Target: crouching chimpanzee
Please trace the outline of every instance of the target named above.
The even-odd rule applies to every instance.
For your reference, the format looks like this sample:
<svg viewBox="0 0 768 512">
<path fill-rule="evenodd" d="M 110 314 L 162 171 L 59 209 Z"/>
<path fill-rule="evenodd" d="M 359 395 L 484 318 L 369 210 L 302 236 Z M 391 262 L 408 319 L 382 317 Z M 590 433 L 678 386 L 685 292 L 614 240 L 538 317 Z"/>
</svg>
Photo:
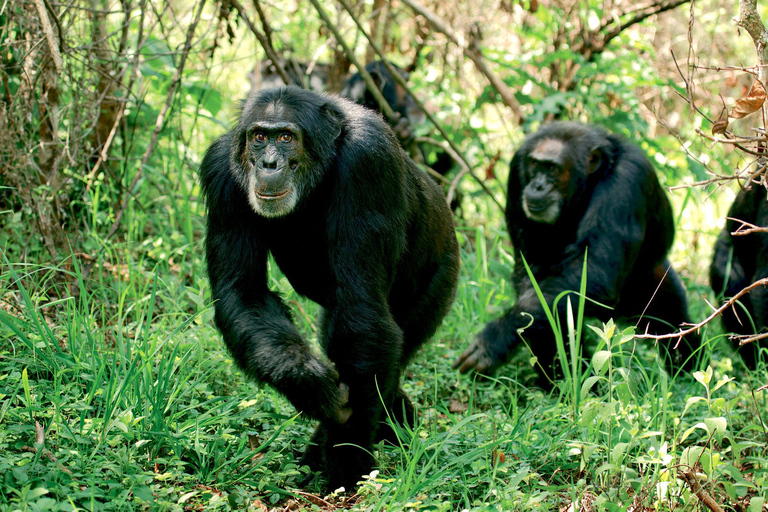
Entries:
<svg viewBox="0 0 768 512">
<path fill-rule="evenodd" d="M 758 232 L 735 236 L 731 235 L 742 226 L 742 221 L 760 227 L 768 227 L 768 201 L 765 188 L 753 183 L 750 188 L 741 191 L 729 209 L 728 217 L 739 220 L 728 220 L 715 245 L 713 260 L 710 269 L 710 282 L 715 293 L 730 297 L 734 295 L 759 279 L 768 277 L 768 233 Z M 760 285 L 739 299 L 739 304 L 723 313 L 723 322 L 728 332 L 745 335 L 758 334 L 768 330 L 768 289 Z M 739 351 L 748 367 L 755 369 L 759 342 L 753 342 L 740 347 Z"/>
<path fill-rule="evenodd" d="M 244 103 L 236 126 L 209 147 L 201 167 L 201 179 L 208 209 L 206 248 L 209 277 L 215 302 L 215 321 L 237 365 L 249 376 L 282 392 L 298 410 L 321 421 L 304 462 L 326 472 L 331 488 L 350 488 L 373 467 L 372 444 L 390 435 L 379 426 L 386 420 L 384 405 L 400 422 L 412 418 L 413 408 L 399 386 L 399 376 L 417 348 L 433 334 L 453 301 L 458 276 L 459 254 L 452 218 L 440 189 L 406 157 L 389 126 L 378 115 L 345 99 L 291 87 L 254 92 Z M 294 326 L 288 306 L 268 287 L 267 262 L 269 253 L 298 293 L 318 303 L 324 310 L 319 328 L 320 342 L 327 357 L 316 355 Z"/>
<path fill-rule="evenodd" d="M 613 311 L 587 301 L 585 314 L 602 319 L 613 317 L 640 317 L 637 330 L 658 333 L 673 332 L 681 323 L 689 321 L 684 287 L 666 257 L 673 241 L 674 229 L 671 206 L 645 154 L 637 147 L 596 127 L 569 122 L 549 124 L 527 138 L 511 161 L 506 219 L 517 259 L 512 279 L 517 295 L 517 303 L 499 319 L 489 323 L 454 364 L 463 373 L 472 370 L 491 372 L 505 361 L 521 340 L 518 330 L 532 324 L 522 333 L 545 372 L 550 373 L 556 351 L 555 340 L 542 306 L 522 263 L 524 257 L 550 307 L 560 292 L 579 290 L 585 253 L 587 249 L 587 298 L 612 307 Z M 671 369 L 677 363 L 693 364 L 691 356 L 700 339 L 690 336 L 681 342 L 677 350 L 672 350 L 675 342 L 662 342 L 663 355 Z M 565 319 L 566 300 L 561 299 L 558 304 L 560 319 Z"/>
</svg>

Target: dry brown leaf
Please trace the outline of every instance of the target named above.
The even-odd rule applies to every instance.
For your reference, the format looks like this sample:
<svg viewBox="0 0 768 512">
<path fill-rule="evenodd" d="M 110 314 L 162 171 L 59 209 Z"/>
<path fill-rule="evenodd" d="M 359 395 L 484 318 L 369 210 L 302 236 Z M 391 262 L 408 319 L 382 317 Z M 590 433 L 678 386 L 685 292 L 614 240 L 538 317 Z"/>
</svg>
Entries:
<svg viewBox="0 0 768 512">
<path fill-rule="evenodd" d="M 449 404 L 449 412 L 453 413 L 457 413 L 464 412 L 468 409 L 468 405 L 456 399 L 452 399 Z"/>
<path fill-rule="evenodd" d="M 764 86 L 759 80 L 755 80 L 752 85 L 746 97 L 744 97 L 737 99 L 729 114 L 729 117 L 736 119 L 742 118 L 760 109 L 766 100 L 766 92 Z"/>
</svg>

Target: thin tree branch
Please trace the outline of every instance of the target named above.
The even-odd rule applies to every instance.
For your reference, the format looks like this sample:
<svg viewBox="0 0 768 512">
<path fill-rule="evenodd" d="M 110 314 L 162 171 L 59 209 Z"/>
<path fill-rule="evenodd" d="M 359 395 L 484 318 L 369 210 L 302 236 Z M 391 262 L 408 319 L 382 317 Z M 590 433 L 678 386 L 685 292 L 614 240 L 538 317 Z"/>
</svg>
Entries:
<svg viewBox="0 0 768 512">
<path fill-rule="evenodd" d="M 200 0 L 197 11 L 193 20 L 188 29 L 184 46 L 179 63 L 174 74 L 167 96 L 166 101 L 156 120 L 155 127 L 150 141 L 143 155 L 139 166 L 130 185 L 123 196 L 122 204 L 118 212 L 107 236 L 108 239 L 116 232 L 120 224 L 120 222 L 129 202 L 129 198 L 134 188 L 143 175 L 143 171 L 146 164 L 157 143 L 159 135 L 163 128 L 164 124 L 165 118 L 170 108 L 181 80 L 182 75 L 191 46 L 195 30 L 200 20 L 202 11 L 207 0 Z"/>
<path fill-rule="evenodd" d="M 601 23 L 600 31 L 607 29 L 610 25 L 615 23 L 617 26 L 605 32 L 602 43 L 602 50 L 613 39 L 632 26 L 643 21 L 649 17 L 675 8 L 688 2 L 691 0 L 664 0 L 664 1 L 641 7 L 632 13 L 632 17 L 623 24 L 619 18 L 608 18 Z"/>
<path fill-rule="evenodd" d="M 736 230 L 731 233 L 732 236 L 742 236 L 754 233 L 768 233 L 768 227 L 761 227 L 739 219 L 731 217 L 726 217 L 727 220 L 731 220 L 735 222 L 740 222 L 741 224 Z"/>
<path fill-rule="evenodd" d="M 272 36 L 273 32 L 270 26 L 267 21 L 266 15 L 261 6 L 259 0 L 253 0 L 253 3 L 258 15 L 261 22 L 265 37 L 272 51 L 276 53 L 274 49 L 274 45 L 272 40 Z"/>
<path fill-rule="evenodd" d="M 660 335 L 655 335 L 646 333 L 644 334 L 635 335 L 636 338 L 643 339 L 661 340 L 668 339 L 673 339 L 677 338 L 677 342 L 674 347 L 675 349 L 683 337 L 699 330 L 705 325 L 721 314 L 730 307 L 734 307 L 737 301 L 743 296 L 760 286 L 768 286 L 768 277 L 758 280 L 743 289 L 726 301 L 723 305 L 716 309 L 704 320 L 696 324 L 684 324 L 692 327 L 672 333 Z"/>
<path fill-rule="evenodd" d="M 380 108 L 382 113 L 391 124 L 395 123 L 399 120 L 400 115 L 394 111 L 384 98 L 380 90 L 368 72 L 355 56 L 353 51 L 352 51 L 320 5 L 317 0 L 310 0 L 326 27 L 331 31 L 347 57 L 355 66 L 366 84 L 369 91 L 374 97 Z M 399 73 L 393 73 L 393 75 L 399 75 Z"/>
<path fill-rule="evenodd" d="M 430 11 L 416 0 L 401 0 L 407 5 L 416 12 L 426 18 L 435 29 L 445 35 L 455 44 L 459 47 L 462 51 L 475 65 L 479 72 L 484 75 L 499 94 L 505 104 L 514 113 L 517 123 L 524 117 L 519 103 L 509 87 L 488 67 L 483 58 L 481 50 L 479 46 L 475 44 L 467 44 L 462 36 L 453 31 L 453 29 L 434 13 Z"/>
<path fill-rule="evenodd" d="M 365 30 L 355 15 L 347 0 L 339 0 L 339 2 L 352 18 L 360 31 L 368 41 L 369 45 L 384 64 L 389 72 L 395 80 L 413 99 L 419 108 L 446 141 L 447 145 L 430 138 L 417 138 L 416 142 L 425 142 L 443 148 L 462 168 L 462 174 L 466 173 L 470 174 L 503 213 L 506 209 L 495 197 L 488 187 L 477 175 L 472 172 L 471 167 L 466 157 L 440 124 L 414 93 L 401 75 L 390 63 L 379 46 Z M 449 205 L 452 198 L 447 198 Z"/>
<path fill-rule="evenodd" d="M 739 0 L 739 16 L 735 24 L 745 29 L 751 37 L 756 48 L 759 65 L 758 76 L 761 82 L 766 83 L 768 76 L 768 70 L 765 66 L 768 62 L 768 35 L 757 11 L 757 0 Z"/>
<path fill-rule="evenodd" d="M 722 508 L 717 504 L 711 496 L 701 485 L 698 480 L 698 479 L 691 469 L 687 469 L 677 474 L 680 478 L 686 482 L 691 490 L 701 502 L 704 505 L 713 512 L 724 512 Z"/>
<path fill-rule="evenodd" d="M 41 25 L 47 41 L 49 49 L 55 65 L 57 73 L 61 74 L 63 70 L 63 62 L 60 51 L 59 46 L 56 41 L 56 37 L 53 31 L 44 0 L 35 0 L 35 5 L 37 9 Z"/>
<path fill-rule="evenodd" d="M 268 57 L 272 62 L 278 74 L 286 85 L 292 85 L 293 82 L 283 67 L 282 64 L 270 42 L 265 35 L 261 33 L 255 25 L 249 19 L 243 7 L 238 0 L 230 0 L 232 5 L 239 12 L 241 19 L 243 19 L 248 27 L 258 40 Z"/>
</svg>

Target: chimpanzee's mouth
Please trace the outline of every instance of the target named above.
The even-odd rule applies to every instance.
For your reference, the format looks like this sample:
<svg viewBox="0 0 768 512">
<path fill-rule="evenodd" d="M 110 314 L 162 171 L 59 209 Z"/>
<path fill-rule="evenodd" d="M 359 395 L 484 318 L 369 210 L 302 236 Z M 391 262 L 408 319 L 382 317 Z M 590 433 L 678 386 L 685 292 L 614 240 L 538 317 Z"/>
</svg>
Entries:
<svg viewBox="0 0 768 512">
<path fill-rule="evenodd" d="M 287 196 L 292 190 L 292 188 L 289 188 L 283 191 L 274 194 L 268 193 L 264 193 L 256 192 L 257 198 L 264 200 L 274 200 L 281 199 Z"/>
<path fill-rule="evenodd" d="M 553 201 L 526 201 L 526 206 L 529 212 L 534 213 L 541 213 L 545 211 L 553 205 Z"/>
</svg>

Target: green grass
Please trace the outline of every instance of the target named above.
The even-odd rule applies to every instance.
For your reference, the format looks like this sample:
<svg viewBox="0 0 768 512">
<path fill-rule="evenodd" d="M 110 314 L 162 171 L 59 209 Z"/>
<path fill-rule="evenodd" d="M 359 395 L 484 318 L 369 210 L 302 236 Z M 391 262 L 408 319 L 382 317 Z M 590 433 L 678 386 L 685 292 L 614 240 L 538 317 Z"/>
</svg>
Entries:
<svg viewBox="0 0 768 512">
<path fill-rule="evenodd" d="M 758 512 L 768 496 L 768 452 L 766 392 L 757 389 L 768 381 L 767 371 L 749 374 L 714 324 L 702 334 L 713 366 L 695 375 L 671 377 L 660 370 L 655 351 L 621 326 L 580 323 L 579 300 L 572 304 L 574 315 L 558 320 L 571 328 L 562 344 L 586 344 L 594 355 L 586 367 L 576 358 L 568 359 L 566 376 L 549 395 L 531 386 L 530 356 L 522 351 L 491 380 L 460 376 L 449 366 L 486 321 L 495 317 L 514 299 L 508 279 L 511 268 L 509 241 L 499 228 L 460 228 L 463 264 L 457 300 L 439 332 L 408 369 L 403 386 L 420 409 L 420 422 L 411 430 L 401 430 L 400 445 L 378 447 L 379 471 L 361 486 L 357 500 L 336 496 L 323 497 L 315 487 L 298 492 L 298 483 L 307 472 L 298 462 L 313 426 L 272 389 L 255 386 L 235 370 L 211 321 L 212 314 L 199 243 L 200 214 L 188 200 L 173 210 L 188 212 L 154 241 L 107 245 L 92 260 L 74 256 L 53 266 L 3 262 L 0 305 L 0 510 L 261 510 L 296 506 L 304 510 L 330 510 L 334 504 L 365 510 L 557 510 L 572 504 L 587 510 L 701 510 L 700 504 L 677 474 L 693 465 L 708 493 L 727 508 Z M 292 305 L 302 332 L 313 339 L 317 307 L 295 295 L 286 279 L 273 272 L 270 282 Z"/>
</svg>

